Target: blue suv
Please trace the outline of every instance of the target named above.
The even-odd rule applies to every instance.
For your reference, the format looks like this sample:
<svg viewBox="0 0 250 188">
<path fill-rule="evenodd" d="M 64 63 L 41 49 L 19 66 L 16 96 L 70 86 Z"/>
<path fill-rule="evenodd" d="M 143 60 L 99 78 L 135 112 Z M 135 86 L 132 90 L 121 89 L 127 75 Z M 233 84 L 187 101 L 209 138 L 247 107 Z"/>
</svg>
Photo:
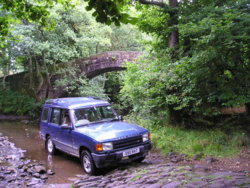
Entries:
<svg viewBox="0 0 250 188">
<path fill-rule="evenodd" d="M 47 150 L 49 154 L 54 154 L 57 149 L 58 149 L 71 155 L 79 157 L 84 170 L 86 173 L 91 175 L 96 174 L 99 168 L 106 167 L 124 161 L 129 162 L 131 161 L 140 162 L 145 159 L 145 157 L 151 148 L 150 134 L 148 130 L 139 126 L 127 123 L 122 121 L 122 117 L 117 114 L 108 102 L 94 98 L 88 97 L 79 97 L 75 98 L 62 98 L 47 100 L 43 107 L 40 124 L 40 135 L 45 141 L 46 150 Z"/>
</svg>

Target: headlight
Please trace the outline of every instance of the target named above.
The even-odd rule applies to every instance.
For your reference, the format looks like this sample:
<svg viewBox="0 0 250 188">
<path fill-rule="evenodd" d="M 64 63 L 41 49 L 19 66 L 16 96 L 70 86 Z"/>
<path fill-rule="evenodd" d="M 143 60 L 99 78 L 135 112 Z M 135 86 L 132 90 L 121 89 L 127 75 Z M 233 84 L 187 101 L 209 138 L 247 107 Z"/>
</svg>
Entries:
<svg viewBox="0 0 250 188">
<path fill-rule="evenodd" d="M 142 138 L 143 142 L 145 142 L 149 140 L 150 138 L 150 133 L 149 132 L 144 134 L 143 133 Z"/>
<path fill-rule="evenodd" d="M 109 143 L 105 143 L 101 144 L 103 145 L 103 151 L 113 150 L 113 146 L 112 142 L 107 142 Z"/>
<path fill-rule="evenodd" d="M 113 145 L 112 142 L 107 142 L 109 143 L 96 144 L 96 151 L 108 151 L 113 149 Z"/>
</svg>

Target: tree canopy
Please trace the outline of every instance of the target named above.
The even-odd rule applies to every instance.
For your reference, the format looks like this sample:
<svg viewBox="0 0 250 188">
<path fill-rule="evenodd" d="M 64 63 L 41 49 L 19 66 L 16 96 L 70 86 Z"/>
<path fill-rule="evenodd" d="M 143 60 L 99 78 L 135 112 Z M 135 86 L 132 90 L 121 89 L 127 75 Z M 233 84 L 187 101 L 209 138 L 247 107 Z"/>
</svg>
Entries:
<svg viewBox="0 0 250 188">
<path fill-rule="evenodd" d="M 68 68 L 70 60 L 109 50 L 130 50 L 147 49 L 140 44 L 146 38 L 131 25 L 123 25 L 123 23 L 132 23 L 139 27 L 141 31 L 152 36 L 154 40 L 150 42 L 149 56 L 142 58 L 138 64 L 128 64 L 122 91 L 122 96 L 127 104 L 131 104 L 134 112 L 155 117 L 170 117 L 175 120 L 195 122 L 208 122 L 222 116 L 221 108 L 226 107 L 250 107 L 250 13 L 250 0 L 198 0 L 194 1 L 184 0 L 164 0 L 160 1 L 156 0 L 85 0 L 86 6 L 80 1 L 72 1 L 68 0 L 54 1 L 25 0 L 15 1 L 1 1 L 0 5 L 1 11 L 1 44 L 5 43 L 0 52 L 4 55 L 1 61 L 2 67 L 8 72 L 9 68 L 16 62 L 21 62 L 25 69 L 33 73 L 29 75 L 38 75 L 35 89 L 39 92 L 39 85 L 43 84 L 45 80 L 49 83 L 52 74 L 59 73 L 65 75 L 65 80 L 56 81 L 62 85 L 71 85 L 71 91 L 79 87 L 80 82 L 70 82 L 78 77 L 70 74 L 75 71 Z M 21 35 L 22 39 L 16 42 L 7 38 Z M 48 30 L 45 26 L 49 23 L 54 23 L 54 30 Z M 16 18 L 23 21 L 14 24 Z M 70 3 L 75 5 L 64 9 Z M 118 29 L 115 25 L 121 25 Z"/>
<path fill-rule="evenodd" d="M 170 113 L 172 118 L 192 123 L 197 122 L 209 122 L 204 120 L 219 117 L 222 107 L 233 107 L 248 106 L 250 102 L 250 33 L 249 0 L 243 0 L 241 1 L 180 1 L 178 8 L 178 22 L 179 42 L 175 50 L 167 47 L 169 40 L 168 36 L 171 29 L 169 22 L 170 16 L 160 9 L 142 7 L 142 13 L 140 18 L 139 25 L 142 30 L 155 35 L 157 39 L 153 46 L 153 53 L 144 63 L 135 65 L 128 65 L 128 72 L 122 94 L 130 100 L 134 107 L 134 111 L 152 114 L 157 117 L 162 116 L 168 117 L 166 114 Z"/>
<path fill-rule="evenodd" d="M 49 12 L 49 8 L 53 7 L 56 3 L 60 3 L 64 5 L 66 6 L 64 7 L 71 6 L 70 1 L 71 0 L 43 0 L 45 1 L 37 0 L 1 0 L 0 3 L 0 45 L 3 46 L 6 40 L 6 39 L 10 38 L 11 40 L 10 32 L 13 27 L 13 25 L 21 21 L 35 22 L 36 23 L 41 25 L 42 26 L 47 27 L 51 27 L 51 23 L 48 22 Z"/>
<path fill-rule="evenodd" d="M 43 99 L 41 92 L 44 92 L 44 86 L 48 85 L 47 90 L 51 89 L 51 78 L 58 74 L 65 76 L 56 80 L 57 86 L 64 87 L 65 90 L 83 95 L 83 91 L 89 91 L 86 89 L 82 89 L 80 85 L 84 87 L 89 87 L 90 92 L 91 86 L 84 76 L 80 77 L 76 73 L 76 67 L 72 66 L 71 62 L 77 59 L 88 57 L 91 55 L 111 50 L 142 50 L 142 42 L 143 35 L 131 25 L 117 27 L 113 25 L 108 26 L 97 22 L 90 12 L 85 9 L 86 3 L 79 3 L 74 6 L 66 8 L 62 5 L 58 4 L 47 10 L 50 14 L 46 21 L 50 23 L 55 23 L 52 29 L 43 28 L 44 25 L 31 23 L 25 20 L 21 23 L 16 23 L 10 33 L 19 40 L 6 40 L 6 44 L 1 50 L 4 54 L 0 63 L 4 76 L 6 76 L 12 71 L 19 67 L 19 72 L 21 70 L 29 72 L 29 81 L 27 85 L 29 89 L 29 93 L 36 97 L 37 101 Z M 98 94 L 98 87 L 103 84 L 97 84 L 93 89 Z M 99 93 L 103 93 L 101 90 Z"/>
</svg>

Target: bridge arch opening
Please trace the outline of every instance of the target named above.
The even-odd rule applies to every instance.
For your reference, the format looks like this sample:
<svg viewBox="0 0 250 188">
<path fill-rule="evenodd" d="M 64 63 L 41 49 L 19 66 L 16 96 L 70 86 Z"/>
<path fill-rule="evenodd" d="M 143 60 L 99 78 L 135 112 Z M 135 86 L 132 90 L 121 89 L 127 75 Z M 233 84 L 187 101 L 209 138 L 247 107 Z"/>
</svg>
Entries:
<svg viewBox="0 0 250 188">
<path fill-rule="evenodd" d="M 88 79 L 92 79 L 93 78 L 101 75 L 105 73 L 112 72 L 123 71 L 127 69 L 124 67 L 109 67 L 111 68 L 99 69 L 98 70 L 91 72 L 87 73 L 86 76 Z"/>
<path fill-rule="evenodd" d="M 80 69 L 80 73 L 85 73 L 85 74 L 89 79 L 94 78 L 94 77 L 107 72 L 116 71 L 121 71 L 126 69 L 124 65 L 126 61 L 127 62 L 132 62 L 136 59 L 141 55 L 142 55 L 142 52 L 137 52 L 117 51 L 113 51 L 109 52 L 106 52 L 99 54 L 91 56 L 85 59 L 79 59 L 74 62 L 75 66 L 76 66 Z"/>
</svg>

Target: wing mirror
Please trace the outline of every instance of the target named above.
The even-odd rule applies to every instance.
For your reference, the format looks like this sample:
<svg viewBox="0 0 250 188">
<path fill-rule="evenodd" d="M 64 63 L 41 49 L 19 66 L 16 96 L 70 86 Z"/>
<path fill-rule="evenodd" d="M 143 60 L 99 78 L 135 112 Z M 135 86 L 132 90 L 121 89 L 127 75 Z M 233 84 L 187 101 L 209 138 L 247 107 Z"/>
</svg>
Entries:
<svg viewBox="0 0 250 188">
<path fill-rule="evenodd" d="M 123 116 L 121 115 L 119 115 L 118 118 L 120 121 L 123 121 Z"/>
</svg>

